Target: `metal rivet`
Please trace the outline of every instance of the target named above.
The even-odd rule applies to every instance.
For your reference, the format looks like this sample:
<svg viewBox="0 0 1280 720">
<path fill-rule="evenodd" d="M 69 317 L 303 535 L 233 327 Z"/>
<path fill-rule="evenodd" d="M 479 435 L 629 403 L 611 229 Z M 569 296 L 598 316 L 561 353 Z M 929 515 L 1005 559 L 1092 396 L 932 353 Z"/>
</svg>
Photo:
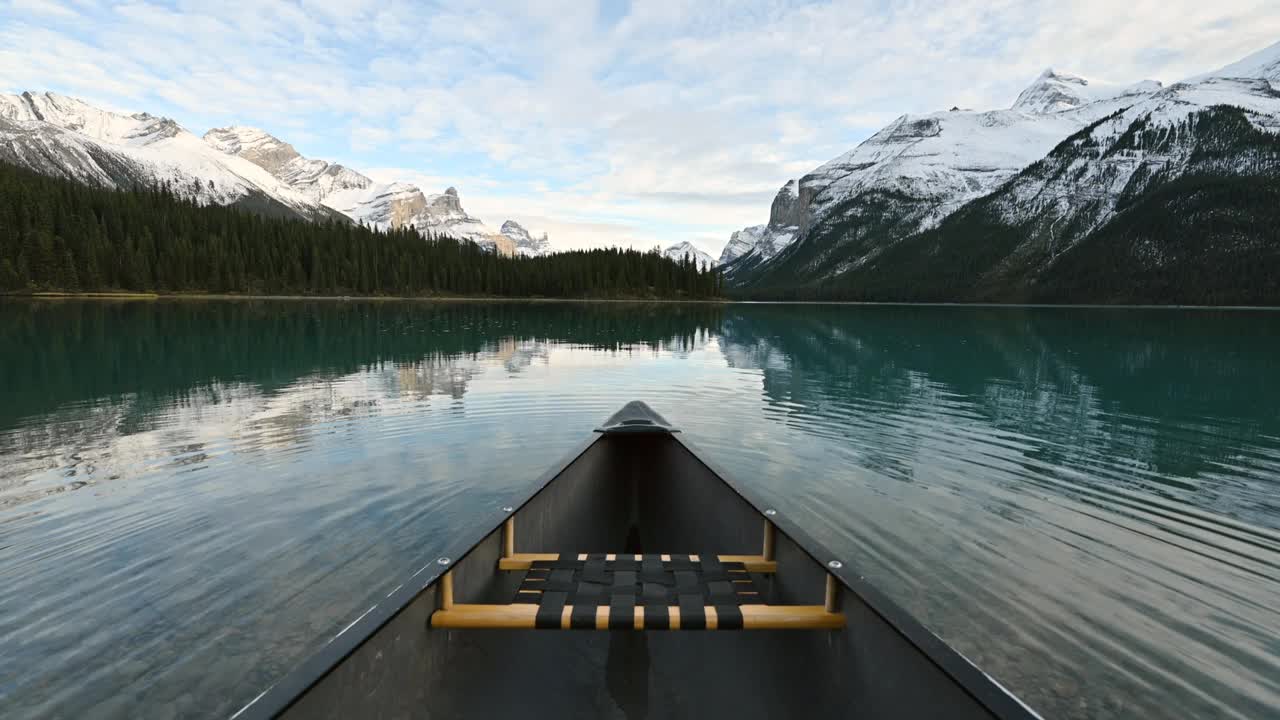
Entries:
<svg viewBox="0 0 1280 720">
<path fill-rule="evenodd" d="M 502 508 L 503 512 L 508 513 L 514 512 L 514 508 L 510 506 L 505 506 L 503 507 Z"/>
<path fill-rule="evenodd" d="M 836 560 L 832 560 L 827 563 L 829 568 L 834 569 L 839 569 L 843 567 L 842 561 Z"/>
<path fill-rule="evenodd" d="M 775 516 L 778 512 L 774 509 L 766 509 L 764 512 L 765 515 L 770 516 Z"/>
<path fill-rule="evenodd" d="M 437 564 L 444 566 L 451 564 L 451 559 L 447 557 L 442 557 L 437 560 Z"/>
</svg>

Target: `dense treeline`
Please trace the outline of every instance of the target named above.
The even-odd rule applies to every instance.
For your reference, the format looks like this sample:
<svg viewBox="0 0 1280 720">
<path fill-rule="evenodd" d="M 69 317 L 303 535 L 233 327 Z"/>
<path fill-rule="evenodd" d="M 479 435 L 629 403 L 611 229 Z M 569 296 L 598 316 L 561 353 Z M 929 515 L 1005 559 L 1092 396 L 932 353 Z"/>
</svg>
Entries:
<svg viewBox="0 0 1280 720">
<path fill-rule="evenodd" d="M 504 257 L 469 242 L 440 237 L 425 239 L 411 228 L 382 231 L 338 221 L 316 223 L 251 214 L 231 207 L 204 207 L 183 199 L 166 187 L 116 191 L 43 176 L 0 162 L 0 292 L 109 290 L 267 294 L 359 295 L 482 295 L 505 296 L 708 298 L 720 295 L 720 278 L 716 271 L 699 270 L 691 260 L 676 262 L 653 252 L 611 249 L 566 252 L 538 258 Z"/>
</svg>

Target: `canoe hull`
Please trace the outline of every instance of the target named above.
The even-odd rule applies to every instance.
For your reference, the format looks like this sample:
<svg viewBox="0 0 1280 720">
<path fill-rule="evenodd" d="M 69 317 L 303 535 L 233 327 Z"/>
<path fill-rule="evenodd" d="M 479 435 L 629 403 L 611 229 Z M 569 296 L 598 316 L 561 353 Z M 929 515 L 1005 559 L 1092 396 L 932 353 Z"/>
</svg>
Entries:
<svg viewBox="0 0 1280 720">
<path fill-rule="evenodd" d="M 842 580 L 837 603 L 847 622 L 843 630 L 692 631 L 482 630 L 432 628 L 430 619 L 441 603 L 440 583 L 432 581 L 375 629 L 362 628 L 363 637 L 321 672 L 299 673 L 245 709 L 246 716 L 283 716 L 289 718 L 506 718 L 783 717 L 948 718 L 1035 717 L 972 666 L 966 679 L 964 658 L 907 636 L 897 618 L 885 616 L 883 599 L 874 608 Z M 545 480 L 525 503 L 514 502 L 515 552 L 618 552 L 639 542 L 641 552 L 744 554 L 761 553 L 764 508 L 755 507 L 674 434 L 601 434 Z M 505 545 L 501 524 L 458 558 L 449 558 L 455 603 L 508 603 L 519 585 L 521 573 L 496 570 Z M 805 537 L 804 547 L 783 531 L 773 541 L 778 571 L 765 581 L 770 605 L 823 605 L 828 571 L 821 550 Z M 779 513 L 779 528 L 789 527 Z"/>
</svg>

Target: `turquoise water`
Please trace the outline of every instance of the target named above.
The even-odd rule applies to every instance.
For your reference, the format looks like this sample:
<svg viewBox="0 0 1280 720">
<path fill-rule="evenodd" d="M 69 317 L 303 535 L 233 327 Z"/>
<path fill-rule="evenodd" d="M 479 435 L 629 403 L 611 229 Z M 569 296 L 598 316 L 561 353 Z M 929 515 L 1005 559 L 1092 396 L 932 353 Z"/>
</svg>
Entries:
<svg viewBox="0 0 1280 720">
<path fill-rule="evenodd" d="M 678 425 L 719 464 L 749 484 L 1046 717 L 1280 717 L 1280 313 L 1161 310 L 826 306 L 231 301 L 93 302 L 0 302 L 0 717 L 227 717 L 450 543 L 448 539 L 538 476 L 627 399 L 644 399 Z"/>
</svg>

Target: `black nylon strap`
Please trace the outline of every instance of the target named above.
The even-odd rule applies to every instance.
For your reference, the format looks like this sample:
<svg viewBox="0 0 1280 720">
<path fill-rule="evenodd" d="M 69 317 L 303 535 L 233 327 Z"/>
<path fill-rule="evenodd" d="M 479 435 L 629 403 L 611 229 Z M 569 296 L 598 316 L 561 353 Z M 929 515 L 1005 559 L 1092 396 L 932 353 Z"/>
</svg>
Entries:
<svg viewBox="0 0 1280 720">
<path fill-rule="evenodd" d="M 717 615 L 717 629 L 740 629 L 744 628 L 742 612 L 736 605 L 721 605 L 717 604 L 715 607 Z"/>
<path fill-rule="evenodd" d="M 697 589 L 698 583 L 698 578 L 696 572 L 685 570 L 674 572 L 677 591 L 682 594 L 693 592 Z"/>
<path fill-rule="evenodd" d="M 666 569 L 675 571 L 692 570 L 697 570 L 697 564 L 694 563 L 689 555 L 671 555 L 671 560 L 666 563 Z"/>
<path fill-rule="evenodd" d="M 620 594 L 628 594 L 634 598 L 636 593 L 637 575 L 636 571 L 618 571 L 613 574 L 613 583 L 610 589 L 610 593 L 615 595 Z"/>
<path fill-rule="evenodd" d="M 594 629 L 596 625 L 596 618 L 597 606 L 593 603 L 589 604 L 575 604 L 571 612 L 570 621 L 570 625 L 571 629 Z"/>
<path fill-rule="evenodd" d="M 605 569 L 606 560 L 604 555 L 591 555 L 585 563 L 582 572 L 582 580 L 595 583 L 605 583 L 607 580 Z"/>
<path fill-rule="evenodd" d="M 646 605 L 644 609 L 644 630 L 657 629 L 669 629 L 670 623 L 670 618 L 668 609 L 665 605 L 659 606 Z"/>
<path fill-rule="evenodd" d="M 577 584 L 573 597 L 572 604 L 576 605 L 589 605 L 594 606 L 600 603 L 603 589 L 604 586 L 598 583 L 582 582 Z"/>
<path fill-rule="evenodd" d="M 680 630 L 700 630 L 706 628 L 706 619 L 703 601 L 699 594 L 680 594 L 678 599 L 680 612 Z"/>
<path fill-rule="evenodd" d="M 561 619 L 567 596 L 566 592 L 544 592 L 535 619 L 535 629 L 557 629 L 561 627 Z"/>
<path fill-rule="evenodd" d="M 709 604 L 716 605 L 737 603 L 738 596 L 732 587 L 732 583 L 725 581 L 713 581 L 707 583 Z"/>
<path fill-rule="evenodd" d="M 659 555 L 644 555 L 641 566 L 641 581 L 649 583 L 671 584 L 671 574 L 663 571 L 663 564 Z"/>
<path fill-rule="evenodd" d="M 635 623 L 634 612 L 636 601 L 634 594 L 626 595 L 617 594 L 612 596 L 610 600 L 609 629 L 613 630 L 628 629 L 633 629 Z"/>
<path fill-rule="evenodd" d="M 668 597 L 666 588 L 661 585 L 647 582 L 643 584 L 643 593 L 642 597 L 644 606 L 666 606 Z"/>
<path fill-rule="evenodd" d="M 537 583 L 528 589 L 540 589 L 546 592 L 571 592 L 577 589 L 577 585 L 574 581 L 574 574 L 573 570 L 565 569 L 552 570 L 547 580 Z"/>
</svg>

